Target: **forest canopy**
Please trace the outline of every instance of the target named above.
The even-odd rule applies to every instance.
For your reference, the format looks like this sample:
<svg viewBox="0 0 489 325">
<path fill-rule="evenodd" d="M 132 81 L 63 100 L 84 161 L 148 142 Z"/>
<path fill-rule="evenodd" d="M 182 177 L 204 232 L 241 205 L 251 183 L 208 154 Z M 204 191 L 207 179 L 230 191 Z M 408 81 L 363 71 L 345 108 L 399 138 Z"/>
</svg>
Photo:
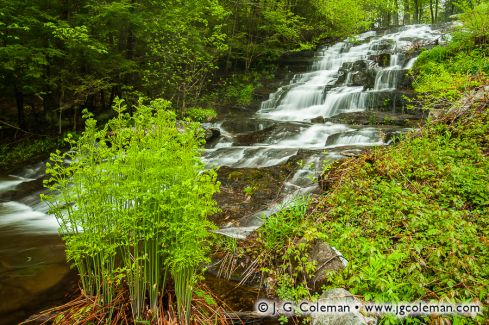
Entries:
<svg viewBox="0 0 489 325">
<path fill-rule="evenodd" d="M 103 1 L 39 0 L 32 1 L 0 0 L 0 103 L 2 111 L 2 125 L 24 130 L 41 131 L 56 129 L 60 132 L 79 127 L 81 110 L 87 108 L 98 116 L 109 111 L 115 97 L 120 97 L 134 103 L 138 97 L 163 98 L 171 101 L 176 109 L 184 109 L 193 105 L 219 76 L 262 69 L 265 65 L 288 53 L 312 49 L 325 40 L 341 38 L 375 27 L 423 22 L 428 23 L 443 22 L 466 7 L 474 6 L 478 1 L 429 0 L 334 0 L 205 0 L 187 1 L 107 0 Z"/>
</svg>

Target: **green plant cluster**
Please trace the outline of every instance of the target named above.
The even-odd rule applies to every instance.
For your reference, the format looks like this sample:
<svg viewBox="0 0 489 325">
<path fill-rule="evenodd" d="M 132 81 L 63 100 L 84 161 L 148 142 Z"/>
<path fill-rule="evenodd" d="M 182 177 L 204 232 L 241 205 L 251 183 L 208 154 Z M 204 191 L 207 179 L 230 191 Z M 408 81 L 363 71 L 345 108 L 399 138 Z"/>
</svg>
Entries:
<svg viewBox="0 0 489 325">
<path fill-rule="evenodd" d="M 279 299 L 298 301 L 311 298 L 310 281 L 316 270 L 316 262 L 310 258 L 310 249 L 317 238 L 324 238 L 319 232 L 317 227 L 307 219 L 308 208 L 311 201 L 309 197 L 297 197 L 277 212 L 266 218 L 262 227 L 257 230 L 258 236 L 257 241 L 260 253 L 257 257 L 258 264 L 262 266 L 260 271 L 269 279 L 269 289 L 275 292 Z"/>
<path fill-rule="evenodd" d="M 157 316 L 163 300 L 171 292 L 175 293 L 180 319 L 190 321 L 189 309 L 194 286 L 203 264 L 207 261 L 209 230 L 213 226 L 206 218 L 217 211 L 213 195 L 219 188 L 215 171 L 205 169 L 200 159 L 201 131 L 198 123 L 182 122 L 177 126 L 175 113 L 168 109 L 170 103 L 163 100 L 156 100 L 147 105 L 140 101 L 130 114 L 122 100 L 117 99 L 114 109 L 118 115 L 101 128 L 97 127 L 96 120 L 86 111 L 86 130 L 77 141 L 68 138 L 72 150 L 62 153 L 58 151 L 51 156 L 51 163 L 47 163 L 47 173 L 51 178 L 44 183 L 53 193 L 43 198 L 48 202 L 60 225 L 60 232 L 66 244 L 67 259 L 78 269 L 84 293 L 98 297 L 100 303 L 110 305 L 118 288 L 128 288 L 134 320 L 147 320 Z"/>
<path fill-rule="evenodd" d="M 394 147 L 376 149 L 354 161 L 349 161 L 333 168 L 325 168 L 326 177 L 341 180 L 319 199 L 293 209 L 287 208 L 271 216 L 260 230 L 257 241 L 260 245 L 262 272 L 273 280 L 273 289 L 281 299 L 303 299 L 312 295 L 308 282 L 315 273 L 317 266 L 310 258 L 311 244 L 320 239 L 337 248 L 348 261 L 347 269 L 337 272 L 331 271 L 322 289 L 342 287 L 367 301 L 382 302 L 411 302 L 419 300 L 443 301 L 453 303 L 486 301 L 489 291 L 489 178 L 489 111 L 480 103 L 455 123 L 433 122 L 426 125 L 422 132 L 410 134 Z M 456 324 L 479 323 L 488 315 L 486 310 L 475 319 L 455 315 L 449 316 Z M 380 323 L 398 323 L 395 318 L 386 315 Z M 411 318 L 409 322 L 423 322 L 427 320 Z"/>
<path fill-rule="evenodd" d="M 187 109 L 184 113 L 183 116 L 188 118 L 196 122 L 202 123 L 211 121 L 217 117 L 217 113 L 214 109 L 210 108 L 206 108 L 195 107 Z"/>
<path fill-rule="evenodd" d="M 46 156 L 54 150 L 62 146 L 61 141 L 48 137 L 34 139 L 28 138 L 14 145 L 10 144 L 6 144 L 0 145 L 0 170 L 8 169 L 20 166 L 33 159 L 44 155 Z"/>
<path fill-rule="evenodd" d="M 488 148 L 489 114 L 485 112 L 450 127 L 442 124 L 429 125 L 421 136 L 414 136 L 401 142 L 398 146 L 390 150 L 376 150 L 343 176 L 346 181 L 324 197 L 321 206 L 326 210 L 325 214 L 316 216 L 323 226 L 321 231 L 328 236 L 328 242 L 338 248 L 350 262 L 348 268 L 332 277 L 328 286 L 348 288 L 354 294 L 362 295 L 365 300 L 380 302 L 413 301 L 420 299 L 457 302 L 484 301 L 488 295 L 489 281 L 489 252 L 487 239 L 489 234 L 489 182 L 486 175 L 489 170 Z"/>
<path fill-rule="evenodd" d="M 347 269 L 331 278 L 329 286 L 348 288 L 352 293 L 362 295 L 366 301 L 386 302 L 413 301 L 419 299 L 453 301 L 460 302 L 473 300 L 484 301 L 487 297 L 489 285 L 489 252 L 487 239 L 489 235 L 489 191 L 487 146 L 489 138 L 489 114 L 485 112 L 451 126 L 440 124 L 428 125 L 423 134 L 409 137 L 390 150 L 379 149 L 364 157 L 343 175 L 344 182 L 325 196 L 320 204 L 323 212 L 314 216 L 322 225 L 321 230 L 328 238 L 328 242 L 339 249 L 350 262 Z"/>
<path fill-rule="evenodd" d="M 489 76 L 489 32 L 485 26 L 489 24 L 489 3 L 483 3 L 473 9 L 468 9 L 462 16 L 463 26 L 460 30 L 453 33 L 451 41 L 445 46 L 437 46 L 421 53 L 411 74 L 414 78 L 413 86 L 424 108 L 448 108 L 452 102 L 459 99 L 465 91 L 478 86 L 487 84 Z"/>
<path fill-rule="evenodd" d="M 252 104 L 257 89 L 258 89 L 268 80 L 272 79 L 274 73 L 272 69 L 264 68 L 260 71 L 251 71 L 245 74 L 233 74 L 224 78 L 217 83 L 214 89 L 202 97 L 201 101 L 214 104 L 216 106 L 246 107 Z"/>
</svg>

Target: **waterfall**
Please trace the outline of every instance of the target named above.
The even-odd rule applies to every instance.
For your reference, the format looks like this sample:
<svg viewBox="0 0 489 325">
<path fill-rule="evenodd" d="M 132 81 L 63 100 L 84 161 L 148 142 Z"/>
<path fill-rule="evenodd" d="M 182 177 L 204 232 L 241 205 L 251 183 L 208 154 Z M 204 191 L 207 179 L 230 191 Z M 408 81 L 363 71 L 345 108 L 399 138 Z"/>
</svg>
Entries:
<svg viewBox="0 0 489 325">
<path fill-rule="evenodd" d="M 414 59 L 406 60 L 404 52 L 417 41 L 432 41 L 439 37 L 439 32 L 424 25 L 405 26 L 398 31 L 381 35 L 374 32 L 368 32 L 357 37 L 357 42 L 353 43 L 346 40 L 318 51 L 310 73 L 294 76 L 284 95 L 283 88 L 270 95 L 269 100 L 263 102 L 257 114 L 263 118 L 286 121 L 305 121 L 319 116 L 330 117 L 346 112 L 371 109 L 380 104 L 376 99 L 376 92 L 391 91 L 396 90 L 405 71 L 413 65 Z M 388 57 L 388 64 L 384 65 L 379 61 Z M 391 100 L 393 106 L 395 101 Z"/>
<path fill-rule="evenodd" d="M 415 57 L 408 53 L 414 44 L 420 42 L 431 42 L 440 37 L 440 32 L 425 25 L 412 25 L 381 32 L 370 31 L 357 36 L 354 41 L 347 40 L 319 49 L 316 53 L 308 71 L 294 75 L 288 83 L 281 86 L 266 99 L 255 114 L 232 112 L 227 120 L 213 126 L 220 129 L 221 139 L 208 147 L 204 155 L 206 162 L 212 166 L 226 166 L 238 168 L 259 168 L 279 165 L 298 155 L 317 164 L 324 160 L 340 158 L 343 151 L 358 150 L 366 146 L 385 145 L 391 133 L 402 132 L 394 126 L 381 129 L 370 124 L 368 115 L 358 126 L 349 121 L 348 116 L 379 112 L 396 114 L 395 109 L 402 105 L 399 89 L 404 74 L 414 63 Z M 309 173 L 304 170 L 300 170 L 285 184 L 294 190 L 297 180 Z M 343 117 L 344 123 L 334 119 Z"/>
</svg>

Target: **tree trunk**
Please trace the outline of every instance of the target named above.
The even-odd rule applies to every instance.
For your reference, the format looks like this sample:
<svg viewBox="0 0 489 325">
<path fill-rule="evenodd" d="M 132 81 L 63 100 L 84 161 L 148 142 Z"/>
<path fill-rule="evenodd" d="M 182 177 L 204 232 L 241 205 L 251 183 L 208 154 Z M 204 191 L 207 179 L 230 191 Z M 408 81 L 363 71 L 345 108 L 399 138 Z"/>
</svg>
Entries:
<svg viewBox="0 0 489 325">
<path fill-rule="evenodd" d="M 412 0 L 407 0 L 405 3 L 405 8 L 403 16 L 403 24 L 405 25 L 409 25 L 411 22 L 411 16 L 410 9 L 411 11 L 410 5 L 410 1 Z"/>
<path fill-rule="evenodd" d="M 430 0 L 430 9 L 431 23 L 434 24 L 435 22 L 435 18 L 433 4 L 433 0 Z"/>
<path fill-rule="evenodd" d="M 424 9 L 422 4 L 422 0 L 418 0 L 419 4 L 419 10 L 418 23 L 421 23 L 422 22 L 423 14 L 424 11 L 422 10 Z"/>
<path fill-rule="evenodd" d="M 102 112 L 104 112 L 106 110 L 105 93 L 103 89 L 100 92 L 100 96 Z"/>
<path fill-rule="evenodd" d="M 18 125 L 20 129 L 25 130 L 27 129 L 25 118 L 24 105 L 24 94 L 19 90 L 17 86 L 14 86 L 15 90 L 15 94 L 17 110 L 18 120 Z"/>
<path fill-rule="evenodd" d="M 435 3 L 435 23 L 438 23 L 438 13 L 439 7 L 438 9 L 439 5 L 439 0 L 436 0 Z"/>
<path fill-rule="evenodd" d="M 395 26 L 399 26 L 399 4 L 398 0 L 395 0 L 395 12 L 393 14 L 393 23 Z"/>
<path fill-rule="evenodd" d="M 420 0 L 414 0 L 414 4 L 413 2 L 414 8 L 413 7 L 414 11 L 413 16 L 414 23 L 418 23 L 419 10 L 418 5 L 418 1 Z"/>
</svg>

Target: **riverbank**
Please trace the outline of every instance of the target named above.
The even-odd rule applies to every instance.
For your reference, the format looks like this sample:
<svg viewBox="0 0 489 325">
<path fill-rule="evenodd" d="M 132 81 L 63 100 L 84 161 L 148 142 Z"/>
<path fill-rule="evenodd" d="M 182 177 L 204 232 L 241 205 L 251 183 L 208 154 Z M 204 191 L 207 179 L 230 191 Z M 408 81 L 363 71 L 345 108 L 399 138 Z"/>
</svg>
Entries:
<svg viewBox="0 0 489 325">
<path fill-rule="evenodd" d="M 460 34 L 446 47 L 437 47 L 422 54 L 414 69 L 417 104 L 430 111 L 430 118 L 420 130 L 409 133 L 392 146 L 373 149 L 353 158 L 348 158 L 326 166 L 319 181 L 323 192 L 305 204 L 303 199 L 291 208 L 286 208 L 268 219 L 256 235 L 243 242 L 234 254 L 236 259 L 249 258 L 254 266 L 243 273 L 250 277 L 253 273 L 266 280 L 269 296 L 285 300 L 316 299 L 324 292 L 336 288 L 344 288 L 356 297 L 366 302 L 384 302 L 441 301 L 454 303 L 469 302 L 479 303 L 484 306 L 483 313 L 474 318 L 457 315 L 433 315 L 418 317 L 418 321 L 430 323 L 456 322 L 481 324 L 488 319 L 489 255 L 488 245 L 489 213 L 489 131 L 488 44 L 477 42 L 468 31 Z M 393 316 L 382 316 L 380 322 L 396 321 Z M 318 246 L 323 253 L 318 255 Z"/>
</svg>

